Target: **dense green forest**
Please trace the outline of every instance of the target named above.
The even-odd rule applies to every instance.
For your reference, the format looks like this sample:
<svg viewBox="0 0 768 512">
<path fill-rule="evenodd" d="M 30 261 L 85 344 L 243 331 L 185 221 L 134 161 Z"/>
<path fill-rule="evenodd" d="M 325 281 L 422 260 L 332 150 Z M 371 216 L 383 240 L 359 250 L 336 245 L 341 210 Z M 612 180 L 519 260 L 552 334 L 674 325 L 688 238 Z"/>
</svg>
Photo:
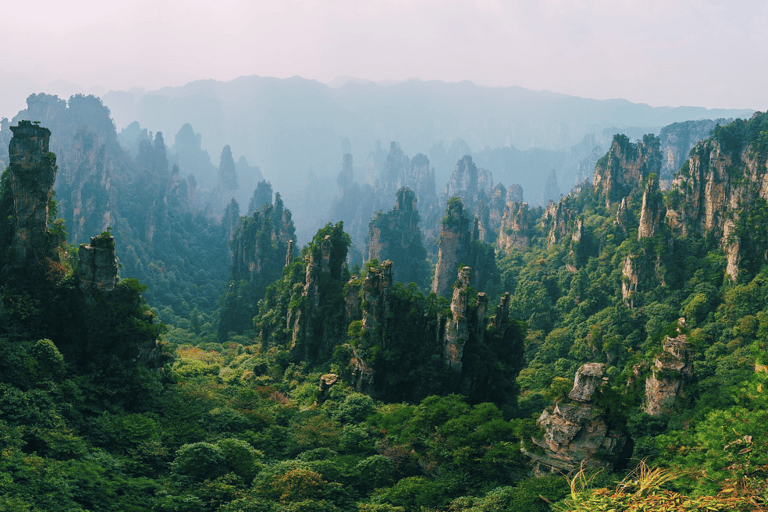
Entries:
<svg viewBox="0 0 768 512">
<path fill-rule="evenodd" d="M 0 509 L 11 511 L 299 511 L 764 510 L 768 503 L 768 213 L 768 114 L 715 127 L 710 137 L 698 143 L 670 183 L 660 175 L 663 158 L 658 137 L 650 134 L 635 142 L 620 134 L 596 165 L 593 178 L 547 208 L 531 208 L 502 189 L 479 187 L 483 174 L 468 159 L 457 163 L 458 197 L 428 200 L 431 214 L 419 217 L 420 195 L 403 188 L 389 199 L 395 208 L 370 219 L 366 262 L 353 261 L 354 242 L 341 221 L 327 224 L 299 249 L 290 211 L 266 181 L 259 184 L 244 216 L 223 185 L 209 195 L 227 207 L 217 216 L 194 201 L 194 182 L 169 163 L 162 134 L 147 135 L 134 154 L 120 147 L 107 110 L 93 97 L 73 97 L 67 105 L 39 94 L 22 115 L 42 122 L 16 121 L 0 186 L 0 207 L 8 220 L 0 232 L 2 301 L 0 321 Z M 438 242 L 428 249 L 412 240 L 431 236 Z M 421 170 L 422 155 L 399 169 Z M 419 283 L 399 282 L 399 276 L 419 275 Z M 422 273 L 433 272 L 432 290 Z M 445 215 L 434 216 L 436 202 Z"/>
</svg>

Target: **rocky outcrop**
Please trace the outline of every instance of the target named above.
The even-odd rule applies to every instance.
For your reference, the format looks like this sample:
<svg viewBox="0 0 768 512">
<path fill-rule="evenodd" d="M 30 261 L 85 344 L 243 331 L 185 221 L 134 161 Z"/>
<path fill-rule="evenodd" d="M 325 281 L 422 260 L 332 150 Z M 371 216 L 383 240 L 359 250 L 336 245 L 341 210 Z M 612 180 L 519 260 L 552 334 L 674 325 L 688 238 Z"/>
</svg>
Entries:
<svg viewBox="0 0 768 512">
<path fill-rule="evenodd" d="M 516 250 L 522 250 L 529 247 L 532 234 L 534 229 L 533 216 L 529 208 L 527 203 L 515 202 L 509 202 L 505 207 L 500 227 L 496 245 L 499 251 L 509 256 Z"/>
<path fill-rule="evenodd" d="M 49 151 L 50 130 L 27 121 L 20 121 L 18 126 L 10 126 L 13 135 L 9 147 L 9 172 L 11 191 L 13 195 L 13 233 L 10 246 L 11 254 L 9 263 L 16 269 L 27 267 L 34 262 L 56 257 L 50 246 L 48 224 L 49 204 L 57 171 L 56 156 Z"/>
<path fill-rule="evenodd" d="M 645 397 L 643 410 L 650 415 L 655 416 L 666 413 L 670 413 L 674 404 L 678 397 L 684 396 L 684 388 L 691 380 L 693 376 L 693 363 L 694 351 L 692 346 L 687 340 L 687 336 L 681 332 L 684 326 L 684 319 L 678 320 L 678 335 L 673 338 L 666 336 L 663 342 L 663 352 L 655 360 L 651 375 L 646 379 L 645 388 Z"/>
<path fill-rule="evenodd" d="M 658 179 L 656 175 L 650 175 L 644 189 L 638 232 L 638 240 L 645 238 L 652 238 L 657 232 L 663 216 L 663 197 L 659 189 Z"/>
<path fill-rule="evenodd" d="M 506 210 L 514 205 L 522 202 L 522 189 L 519 185 L 513 184 L 507 189 L 500 183 L 493 187 L 487 200 L 483 199 L 479 199 L 476 205 L 475 214 L 478 220 L 478 239 L 484 242 L 492 244 L 497 244 L 503 228 L 504 217 Z"/>
<path fill-rule="evenodd" d="M 585 403 L 589 402 L 602 384 L 605 372 L 605 365 L 601 363 L 587 363 L 580 367 L 575 376 L 574 384 L 572 389 L 567 396 L 574 401 Z"/>
<path fill-rule="evenodd" d="M 98 133 L 87 127 L 81 127 L 75 134 L 70 151 L 65 154 L 57 180 L 56 189 L 60 212 L 65 218 L 70 236 L 75 242 L 89 240 L 90 234 L 101 232 L 113 224 L 115 220 L 113 212 L 114 208 L 111 189 L 114 164 L 108 156 L 106 143 Z"/>
<path fill-rule="evenodd" d="M 412 282 L 421 283 L 428 280 L 429 267 L 426 261 L 427 253 L 423 243 L 423 239 L 419 225 L 420 217 L 416 205 L 417 201 L 415 193 L 407 188 L 401 188 L 397 193 L 397 198 L 395 208 L 389 212 L 377 214 L 371 221 L 369 226 L 368 259 L 382 261 L 386 259 L 394 263 L 393 280 L 406 284 Z"/>
<path fill-rule="evenodd" d="M 436 193 L 434 169 L 430 167 L 429 159 L 424 154 L 416 154 L 411 160 L 405 155 L 397 142 L 392 142 L 388 154 L 380 148 L 376 151 L 380 158 L 371 158 L 367 165 L 367 182 L 359 183 L 354 181 L 354 171 L 352 155 L 344 154 L 341 170 L 337 177 L 337 191 L 331 209 L 331 216 L 344 222 L 345 228 L 356 245 L 362 248 L 366 247 L 369 230 L 369 222 L 376 212 L 389 208 L 386 198 L 394 196 L 400 188 L 407 188 L 413 191 L 418 201 L 421 217 L 439 218 L 438 198 Z"/>
<path fill-rule="evenodd" d="M 466 155 L 457 162 L 457 163 L 451 178 L 446 186 L 444 197 L 446 198 L 457 197 L 461 198 L 463 203 L 468 211 L 474 212 L 478 203 L 482 200 L 487 202 L 491 194 L 493 186 L 493 179 L 491 173 L 484 169 L 478 169 L 474 163 L 470 155 Z"/>
<path fill-rule="evenodd" d="M 330 389 L 338 382 L 339 378 L 338 374 L 331 373 L 323 374 L 320 378 L 318 395 L 317 399 L 315 403 L 318 405 L 322 404 L 330 398 Z"/>
<path fill-rule="evenodd" d="M 626 443 L 625 433 L 610 427 L 605 418 L 603 411 L 594 404 L 595 398 L 604 379 L 605 365 L 600 363 L 588 363 L 578 369 L 573 388 L 569 395 L 573 402 L 568 403 L 560 402 L 546 409 L 538 419 L 537 424 L 543 431 L 543 437 L 531 439 L 538 448 L 535 452 L 525 451 L 527 455 L 532 458 L 535 473 L 540 475 L 552 472 L 569 472 L 579 468 L 582 464 L 587 467 L 603 467 L 610 470 Z"/>
<path fill-rule="evenodd" d="M 290 343 L 290 355 L 292 359 L 310 362 L 325 361 L 330 357 L 335 347 L 344 341 L 347 331 L 345 322 L 326 322 L 328 316 L 339 311 L 344 311 L 346 298 L 343 291 L 344 277 L 343 271 L 349 245 L 348 237 L 343 231 L 341 222 L 333 226 L 326 226 L 324 235 L 318 234 L 322 239 L 312 241 L 305 255 L 306 267 L 303 288 L 300 295 L 291 297 L 291 304 L 286 315 L 286 328 L 291 332 Z M 341 315 L 341 320 L 347 320 Z"/>
<path fill-rule="evenodd" d="M 630 308 L 634 307 L 634 301 L 633 297 L 637 291 L 640 278 L 638 268 L 637 257 L 631 254 L 628 254 L 625 259 L 622 268 L 622 299 Z"/>
<path fill-rule="evenodd" d="M 480 240 L 478 220 L 471 222 L 466 214 L 460 199 L 455 197 L 449 200 L 442 225 L 438 250 L 438 260 L 432 282 L 432 292 L 448 297 L 455 279 L 455 273 L 460 265 L 464 264 L 472 267 L 471 287 L 478 289 L 488 291 L 493 288 L 498 273 L 495 260 L 495 251 L 493 246 Z"/>
<path fill-rule="evenodd" d="M 102 293 L 111 292 L 115 288 L 118 278 L 118 267 L 115 252 L 114 238 L 108 233 L 103 233 L 98 236 L 92 237 L 89 245 L 81 244 L 78 253 L 79 261 L 77 269 L 77 279 L 79 288 L 83 293 L 90 294 L 94 291 Z"/>
<path fill-rule="evenodd" d="M 622 198 L 622 200 L 619 205 L 614 223 L 619 226 L 625 231 L 629 226 L 630 222 L 630 218 L 627 206 L 626 198 Z"/>
<path fill-rule="evenodd" d="M 295 239 L 295 232 L 290 211 L 285 208 L 279 193 L 275 197 L 274 205 L 268 203 L 246 217 L 240 218 L 234 230 L 230 244 L 232 249 L 232 279 L 236 282 L 243 280 L 249 281 L 260 280 L 265 282 L 264 286 L 278 277 L 284 263 L 288 263 L 292 258 Z"/>
<path fill-rule="evenodd" d="M 469 295 L 468 290 L 470 278 L 472 270 L 469 266 L 459 269 L 457 281 L 454 287 L 452 299 L 450 307 L 451 311 L 451 318 L 445 332 L 444 351 L 445 361 L 454 373 L 461 373 L 462 367 L 462 357 L 465 345 L 469 339 L 469 332 L 467 316 L 468 300 Z"/>
<path fill-rule="evenodd" d="M 543 218 L 544 228 L 548 230 L 547 242 L 547 246 L 550 247 L 556 244 L 566 236 L 571 228 L 571 224 L 577 213 L 566 206 L 564 200 L 557 203 L 549 202 Z"/>
<path fill-rule="evenodd" d="M 370 267 L 362 285 L 362 326 L 364 330 L 370 331 L 375 329 L 384 325 L 389 311 L 390 301 L 390 297 L 393 281 L 393 261 L 386 260 L 379 267 Z"/>
<path fill-rule="evenodd" d="M 768 162 L 763 151 L 759 150 L 759 142 L 749 138 L 749 133 L 759 133 L 768 121 L 765 114 L 757 112 L 749 121 L 737 120 L 726 127 L 715 130 L 713 137 L 697 145 L 673 182 L 670 205 L 666 212 L 667 223 L 676 236 L 686 236 L 693 233 L 705 234 L 719 241 L 728 258 L 727 272 L 731 280 L 737 280 L 741 264 L 752 258 L 754 270 L 766 260 L 759 247 L 749 247 L 753 229 L 743 230 L 738 234 L 741 216 L 749 213 L 756 201 L 768 200 Z M 759 261 L 755 261 L 755 255 L 758 251 L 764 257 Z"/>
<path fill-rule="evenodd" d="M 720 119 L 716 120 L 703 119 L 692 121 L 678 122 L 664 127 L 659 134 L 661 154 L 663 158 L 660 170 L 660 180 L 669 181 L 687 159 L 691 150 L 701 141 L 707 138 L 718 123 L 722 125 L 731 120 Z"/>
<path fill-rule="evenodd" d="M 661 156 L 659 139 L 651 134 L 644 136 L 643 140 L 637 143 L 632 143 L 626 135 L 616 135 L 608 152 L 603 158 L 598 161 L 593 178 L 593 186 L 604 200 L 606 207 L 615 202 L 620 202 L 622 198 L 627 197 L 633 189 L 637 187 L 652 173 L 658 174 L 661 166 Z"/>
<path fill-rule="evenodd" d="M 276 193 L 274 204 L 267 203 L 250 215 L 239 217 L 237 203 L 233 201 L 226 211 L 223 223 L 232 234 L 229 243 L 231 249 L 230 284 L 224 296 L 224 302 L 219 311 L 219 337 L 224 340 L 230 332 L 241 334 L 254 328 L 252 320 L 258 311 L 258 301 L 262 299 L 269 284 L 280 277 L 283 268 L 291 263 L 294 255 L 295 232 L 290 211 L 284 207 L 280 194 Z"/>
<path fill-rule="evenodd" d="M 453 197 L 448 203 L 445 216 L 442 225 L 439 242 L 438 259 L 432 284 L 432 292 L 441 295 L 447 295 L 455 279 L 456 272 L 460 263 L 469 261 L 471 246 L 471 225 L 469 217 L 464 213 L 464 206 L 461 200 Z"/>
</svg>

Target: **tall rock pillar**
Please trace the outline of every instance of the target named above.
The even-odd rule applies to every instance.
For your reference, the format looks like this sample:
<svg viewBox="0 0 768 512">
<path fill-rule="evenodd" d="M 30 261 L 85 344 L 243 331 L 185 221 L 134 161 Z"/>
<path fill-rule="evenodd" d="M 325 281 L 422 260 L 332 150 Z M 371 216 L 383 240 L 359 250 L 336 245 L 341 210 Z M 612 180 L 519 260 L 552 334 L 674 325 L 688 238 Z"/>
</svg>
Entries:
<svg viewBox="0 0 768 512">
<path fill-rule="evenodd" d="M 52 193 L 57 168 L 55 155 L 49 152 L 49 140 L 51 132 L 47 129 L 27 121 L 20 121 L 18 126 L 9 127 L 13 134 L 9 148 L 10 166 L 9 164 L 10 183 L 14 200 L 14 231 L 11 243 L 12 256 L 9 263 L 17 268 L 26 266 L 34 261 L 52 257 L 53 253 L 48 246 L 48 206 Z"/>
</svg>

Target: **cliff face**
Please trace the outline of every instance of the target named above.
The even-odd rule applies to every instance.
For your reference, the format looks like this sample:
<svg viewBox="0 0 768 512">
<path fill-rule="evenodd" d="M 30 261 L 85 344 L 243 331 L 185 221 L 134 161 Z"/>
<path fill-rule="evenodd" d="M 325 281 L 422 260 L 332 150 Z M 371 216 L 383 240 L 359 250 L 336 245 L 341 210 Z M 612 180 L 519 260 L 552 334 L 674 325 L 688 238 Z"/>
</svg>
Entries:
<svg viewBox="0 0 768 512">
<path fill-rule="evenodd" d="M 419 225 L 420 217 L 416 205 L 417 200 L 414 192 L 406 188 L 402 188 L 398 191 L 395 208 L 389 212 L 377 214 L 370 222 L 368 240 L 368 260 L 390 260 L 394 263 L 393 280 L 406 284 L 412 282 L 419 284 L 427 282 L 429 270 L 426 260 L 427 255 Z"/>
<path fill-rule="evenodd" d="M 117 260 L 115 256 L 115 247 L 114 238 L 107 233 L 92 238 L 89 245 L 81 244 L 78 253 L 79 260 L 78 269 L 78 286 L 83 293 L 89 294 L 94 291 L 102 293 L 111 292 L 115 288 L 118 278 L 118 271 Z"/>
<path fill-rule="evenodd" d="M 750 133 L 760 133 L 768 127 L 768 114 L 757 113 L 748 121 L 738 120 L 726 127 L 715 128 L 713 137 L 697 145 L 673 182 L 673 189 L 666 215 L 668 225 L 676 236 L 686 236 L 693 233 L 704 234 L 719 241 L 727 256 L 727 274 L 735 281 L 745 258 L 753 259 L 753 266 L 758 266 L 767 259 L 763 249 L 749 242 L 762 227 L 763 221 L 753 218 L 752 228 L 738 226 L 768 199 L 768 154 L 762 143 L 750 137 Z"/>
<path fill-rule="evenodd" d="M 731 120 L 711 120 L 686 121 L 672 124 L 664 127 L 659 134 L 662 163 L 660 170 L 660 180 L 669 181 L 688 158 L 690 151 L 701 141 L 707 138 L 718 123 L 725 124 Z"/>
<path fill-rule="evenodd" d="M 506 256 L 510 256 L 514 250 L 522 250 L 529 246 L 531 237 L 534 229 L 533 215 L 529 208 L 527 203 L 515 202 L 509 202 L 505 207 L 496 245 L 499 251 L 503 252 Z"/>
<path fill-rule="evenodd" d="M 488 199 L 479 199 L 476 205 L 475 214 L 478 220 L 478 239 L 489 244 L 497 244 L 503 228 L 504 218 L 507 209 L 518 203 L 522 203 L 522 189 L 519 185 L 513 184 L 507 189 L 503 184 L 499 183 L 491 190 Z"/>
<path fill-rule="evenodd" d="M 390 310 L 393 279 L 393 262 L 387 260 L 377 267 L 370 266 L 360 289 L 350 287 L 348 296 L 356 299 L 354 308 L 348 308 L 347 321 L 355 320 L 354 310 L 360 311 L 362 316 L 362 336 L 366 336 L 368 344 L 377 344 L 385 349 L 387 345 L 387 332 L 389 324 L 392 320 L 389 316 Z M 349 381 L 360 392 L 374 392 L 376 373 L 374 367 L 367 362 L 364 354 L 360 354 L 357 349 L 353 347 L 349 365 Z"/>
<path fill-rule="evenodd" d="M 432 292 L 441 295 L 447 295 L 455 279 L 456 272 L 460 263 L 469 261 L 471 247 L 471 226 L 469 218 L 465 213 L 463 203 L 457 198 L 452 198 L 448 203 L 440 234 L 438 255 L 438 259 L 432 284 Z"/>
<path fill-rule="evenodd" d="M 226 212 L 224 219 L 225 227 L 232 233 L 230 242 L 231 254 L 230 274 L 231 280 L 219 313 L 219 338 L 224 339 L 230 331 L 240 334 L 253 329 L 252 320 L 258 309 L 258 301 L 262 299 L 269 284 L 280 277 L 283 267 L 292 261 L 294 254 L 294 228 L 290 211 L 284 207 L 279 192 L 275 197 L 274 204 L 264 204 L 260 211 L 255 211 L 248 217 L 239 217 L 237 203 L 233 202 Z"/>
<path fill-rule="evenodd" d="M 239 222 L 233 234 L 231 243 L 232 251 L 232 276 L 234 281 L 246 280 L 251 282 L 260 277 L 266 282 L 274 280 L 282 269 L 284 261 L 287 260 L 289 244 L 292 249 L 295 238 L 295 232 L 290 211 L 285 208 L 278 193 L 273 204 L 265 204 L 260 211 L 254 211 L 249 217 Z M 269 277 L 260 275 L 264 273 L 270 273 Z"/>
<path fill-rule="evenodd" d="M 378 327 L 384 326 L 387 319 L 387 314 L 389 311 L 391 290 L 393 281 L 393 261 L 386 260 L 377 268 L 369 268 L 368 272 L 364 280 L 362 287 L 362 326 L 364 330 L 370 331 Z"/>
<path fill-rule="evenodd" d="M 484 169 L 478 169 L 474 163 L 471 156 L 467 155 L 460 159 L 457 163 L 451 178 L 446 186 L 444 198 L 459 197 L 469 211 L 474 211 L 476 206 L 481 200 L 487 202 L 491 194 L 493 186 L 493 179 L 491 173 Z"/>
<path fill-rule="evenodd" d="M 74 136 L 71 152 L 67 152 L 57 186 L 57 195 L 72 238 L 76 241 L 87 240 L 90 233 L 102 231 L 113 224 L 114 220 L 111 185 L 114 163 L 108 156 L 105 143 L 95 131 L 86 127 L 81 127 Z"/>
<path fill-rule="evenodd" d="M 572 222 L 576 217 L 577 213 L 566 206 L 565 202 L 561 201 L 557 203 L 550 202 L 542 219 L 543 225 L 548 228 L 547 243 L 548 247 L 551 247 L 568 235 L 570 229 L 572 229 Z"/>
<path fill-rule="evenodd" d="M 18 126 L 9 127 L 13 134 L 9 148 L 10 165 L 9 170 L 11 191 L 13 195 L 13 213 L 14 219 L 13 234 L 10 247 L 12 254 L 10 262 L 16 268 L 26 266 L 35 261 L 56 257 L 50 246 L 48 226 L 49 206 L 56 174 L 56 156 L 49 152 L 49 140 L 51 131 L 27 121 L 21 121 Z"/>
<path fill-rule="evenodd" d="M 688 341 L 686 335 L 679 332 L 677 337 L 673 338 L 666 336 L 663 342 L 663 353 L 655 359 L 651 375 L 646 379 L 645 388 L 645 398 L 643 406 L 643 410 L 650 415 L 655 416 L 665 413 L 670 413 L 677 398 L 683 396 L 685 385 L 691 381 L 693 376 L 693 367 L 694 349 Z M 678 332 L 684 325 L 684 319 L 680 319 Z"/>
<path fill-rule="evenodd" d="M 467 316 L 468 300 L 468 290 L 471 272 L 471 267 L 464 267 L 459 269 L 457 281 L 454 287 L 450 310 L 451 308 L 451 318 L 445 332 L 444 349 L 446 364 L 456 373 L 461 373 L 462 367 L 462 358 L 465 345 L 469 339 L 469 332 Z"/>
<path fill-rule="evenodd" d="M 595 169 L 593 184 L 598 193 L 604 200 L 607 208 L 611 203 L 620 201 L 652 173 L 658 174 L 660 169 L 662 160 L 659 139 L 652 135 L 646 135 L 640 143 L 633 143 L 624 135 L 616 135 L 608 152 L 603 158 L 599 160 Z"/>
<path fill-rule="evenodd" d="M 548 408 L 542 413 L 537 422 L 544 432 L 543 438 L 532 438 L 533 443 L 542 449 L 542 453 L 526 453 L 532 458 L 535 474 L 576 470 L 583 464 L 588 467 L 604 467 L 610 470 L 613 466 L 613 459 L 620 454 L 626 442 L 626 438 L 623 433 L 610 427 L 601 411 L 593 402 L 604 379 L 605 365 L 601 363 L 588 363 L 580 367 L 576 374 L 573 388 L 569 394 L 570 403 L 560 403 Z"/>
<path fill-rule="evenodd" d="M 465 264 L 473 269 L 470 283 L 473 288 L 488 291 L 496 291 L 498 272 L 496 265 L 494 247 L 480 239 L 479 221 L 470 222 L 469 218 L 466 214 L 460 199 L 453 197 L 448 203 L 442 225 L 439 244 L 438 259 L 432 283 L 432 292 L 445 296 L 450 293 L 456 271 L 461 264 Z"/>
<path fill-rule="evenodd" d="M 306 269 L 301 294 L 293 300 L 286 317 L 286 328 L 291 331 L 290 354 L 293 359 L 310 362 L 325 361 L 331 356 L 334 348 L 343 342 L 346 336 L 347 318 L 337 313 L 345 311 L 345 297 L 343 291 L 347 278 L 344 274 L 344 266 L 349 245 L 349 237 L 343 231 L 341 222 L 334 226 L 329 225 L 317 234 L 305 255 Z M 335 322 L 329 318 L 338 318 Z"/>
<path fill-rule="evenodd" d="M 648 180 L 644 190 L 638 232 L 638 240 L 645 238 L 651 238 L 656 234 L 663 216 L 663 197 L 659 190 L 658 180 L 655 175 L 651 175 Z"/>
</svg>

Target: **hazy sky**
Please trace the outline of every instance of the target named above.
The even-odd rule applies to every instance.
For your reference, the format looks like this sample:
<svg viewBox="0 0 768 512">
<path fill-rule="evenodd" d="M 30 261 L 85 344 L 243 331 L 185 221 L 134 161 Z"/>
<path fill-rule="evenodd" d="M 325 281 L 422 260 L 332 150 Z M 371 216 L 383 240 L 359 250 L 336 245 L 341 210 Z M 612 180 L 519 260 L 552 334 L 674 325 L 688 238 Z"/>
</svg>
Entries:
<svg viewBox="0 0 768 512">
<path fill-rule="evenodd" d="M 243 75 L 287 77 L 297 75 L 327 83 L 342 75 L 376 80 L 400 80 L 412 77 L 450 81 L 469 80 L 481 85 L 515 86 L 601 99 L 618 97 L 654 105 L 768 109 L 768 1 L 624 0 L 422 1 L 398 0 L 127 0 L 109 3 L 102 0 L 41 0 L 8 2 L 0 18 L 0 92 L 7 101 L 21 102 L 31 92 L 65 90 L 67 85 L 48 85 L 58 79 L 83 86 L 85 90 L 142 88 L 153 89 L 199 79 L 227 80 Z M 16 113 L 0 111 L 0 117 Z"/>
</svg>

